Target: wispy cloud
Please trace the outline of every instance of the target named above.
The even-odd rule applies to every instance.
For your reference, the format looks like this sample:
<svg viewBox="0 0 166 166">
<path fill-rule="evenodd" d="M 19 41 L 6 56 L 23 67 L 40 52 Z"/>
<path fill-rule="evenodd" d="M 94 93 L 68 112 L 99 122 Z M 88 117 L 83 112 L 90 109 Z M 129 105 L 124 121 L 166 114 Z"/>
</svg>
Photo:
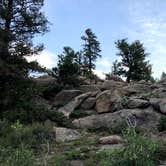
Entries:
<svg viewBox="0 0 166 166">
<path fill-rule="evenodd" d="M 56 66 L 57 64 L 57 56 L 51 52 L 50 52 L 46 50 L 40 53 L 40 54 L 35 56 L 27 57 L 27 59 L 29 62 L 32 61 L 37 61 L 40 65 L 49 69 L 51 69 L 51 68 Z"/>
<path fill-rule="evenodd" d="M 131 40 L 133 40 L 138 39 L 142 41 L 147 49 L 147 51 L 151 53 L 150 58 L 149 56 L 150 61 L 153 65 L 153 68 L 154 76 L 159 78 L 162 72 L 162 71 L 166 70 L 165 63 L 166 65 L 166 48 L 165 50 L 166 42 L 166 16 L 165 9 L 163 13 L 162 7 L 166 5 L 166 1 L 160 1 L 156 0 L 146 1 L 141 0 L 139 1 L 130 1 L 129 8 L 129 15 L 131 19 L 131 28 L 125 27 L 125 29 Z"/>
</svg>

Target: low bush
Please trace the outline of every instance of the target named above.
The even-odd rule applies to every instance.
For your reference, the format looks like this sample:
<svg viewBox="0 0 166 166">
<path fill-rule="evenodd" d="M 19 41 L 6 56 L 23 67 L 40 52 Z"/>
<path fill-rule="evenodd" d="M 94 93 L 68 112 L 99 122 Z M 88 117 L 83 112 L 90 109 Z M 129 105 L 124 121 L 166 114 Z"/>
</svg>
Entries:
<svg viewBox="0 0 166 166">
<path fill-rule="evenodd" d="M 27 149 L 23 147 L 18 149 L 6 148 L 1 147 L 0 150 L 0 165 L 7 166 L 35 166 L 37 165 L 35 160 L 35 156 L 32 150 Z"/>
<path fill-rule="evenodd" d="M 70 114 L 70 118 L 75 119 L 81 118 L 91 115 L 88 113 L 84 111 L 86 110 L 79 110 L 77 109 L 75 110 Z"/>
<path fill-rule="evenodd" d="M 30 148 L 31 148 L 36 151 L 39 151 L 41 148 L 42 144 L 45 144 L 48 140 L 51 144 L 53 140 L 53 136 L 50 128 L 46 127 L 43 125 L 35 123 L 35 124 L 31 125 L 33 126 L 29 126 L 23 127 L 25 126 L 19 127 L 15 125 L 17 124 L 15 124 L 11 126 L 12 130 L 10 133 L 5 133 L 7 134 L 1 137 L 1 141 L 5 147 L 18 148 L 22 147 L 23 146 Z"/>
<path fill-rule="evenodd" d="M 125 147 L 119 150 L 109 151 L 101 153 L 99 157 L 99 165 L 106 166 L 156 166 L 157 162 L 155 157 L 157 151 L 159 147 L 158 144 L 154 143 L 150 138 L 145 138 L 141 136 L 139 136 L 133 128 L 128 128 L 124 135 L 125 141 Z"/>
<path fill-rule="evenodd" d="M 166 129 L 166 117 L 162 117 L 159 122 L 158 126 L 158 130 L 161 132 L 165 131 Z"/>
</svg>

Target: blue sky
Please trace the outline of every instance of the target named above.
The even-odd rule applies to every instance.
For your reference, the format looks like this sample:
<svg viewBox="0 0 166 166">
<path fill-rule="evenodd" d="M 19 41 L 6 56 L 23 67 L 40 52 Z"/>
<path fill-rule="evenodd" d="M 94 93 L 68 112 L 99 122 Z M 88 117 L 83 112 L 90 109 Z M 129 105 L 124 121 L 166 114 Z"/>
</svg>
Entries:
<svg viewBox="0 0 166 166">
<path fill-rule="evenodd" d="M 166 10 L 166 0 L 147 0 L 149 1 L 141 0 L 45 0 L 45 5 L 43 10 L 51 23 L 50 32 L 44 36 L 35 38 L 35 42 L 38 43 L 43 42 L 45 45 L 45 50 L 41 55 L 37 57 L 39 62 L 43 65 L 47 67 L 51 67 L 56 65 L 57 59 L 57 54 L 61 54 L 63 46 L 68 46 L 72 47 L 76 51 L 81 49 L 82 42 L 80 37 L 83 35 L 86 28 L 91 28 L 98 38 L 101 44 L 102 54 L 102 58 L 96 62 L 96 71 L 100 76 L 104 72 L 109 72 L 111 69 L 111 65 L 113 61 L 117 58 L 116 55 L 117 50 L 114 43 L 117 39 L 127 38 L 130 42 L 138 39 L 143 42 L 147 52 L 151 53 L 148 58 L 153 66 L 154 77 L 160 77 L 162 71 L 166 71 Z"/>
</svg>

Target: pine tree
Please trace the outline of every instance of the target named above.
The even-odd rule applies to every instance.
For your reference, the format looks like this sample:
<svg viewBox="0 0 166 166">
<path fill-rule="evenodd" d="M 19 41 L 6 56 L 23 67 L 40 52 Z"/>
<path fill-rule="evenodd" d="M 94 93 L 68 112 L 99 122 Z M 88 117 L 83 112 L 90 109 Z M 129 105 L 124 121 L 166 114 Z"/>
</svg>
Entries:
<svg viewBox="0 0 166 166">
<path fill-rule="evenodd" d="M 143 44 L 138 41 L 138 40 L 130 44 L 128 43 L 126 39 L 121 39 L 123 40 L 119 40 L 115 43 L 119 51 L 116 56 L 120 56 L 121 61 L 119 62 L 117 62 L 116 71 L 118 74 L 123 76 L 126 77 L 126 81 L 129 82 L 132 80 L 137 81 L 144 79 L 142 80 L 151 80 L 152 76 L 151 77 L 152 71 L 152 67 L 149 63 L 149 61 L 146 61 L 146 58 L 149 54 L 145 52 L 145 47 L 144 49 Z"/>
<path fill-rule="evenodd" d="M 31 95 L 30 93 L 32 89 L 31 83 L 32 83 L 28 77 L 29 72 L 34 71 L 43 70 L 38 64 L 37 62 L 28 63 L 25 57 L 28 56 L 39 53 L 43 48 L 42 44 L 34 46 L 33 42 L 33 38 L 34 38 L 36 34 L 43 34 L 48 31 L 48 21 L 41 10 L 44 4 L 44 0 L 0 0 L 0 79 L 0 106 L 2 110 L 13 108 L 12 109 L 16 106 L 23 104 L 23 99 L 27 97 L 27 92 Z M 26 99 L 28 102 L 29 98 Z"/>
<path fill-rule="evenodd" d="M 96 36 L 92 31 L 91 29 L 86 29 L 85 32 L 85 36 L 82 36 L 81 38 L 84 42 L 83 48 L 84 62 L 84 68 L 87 68 L 87 73 L 88 71 L 91 75 L 92 73 L 92 69 L 95 69 L 95 63 L 98 57 L 101 57 L 100 51 L 101 53 L 100 44 L 98 40 L 97 42 L 97 38 Z"/>
<path fill-rule="evenodd" d="M 67 86 L 65 85 L 72 86 L 77 86 L 79 84 L 79 80 L 78 77 L 80 73 L 80 66 L 77 61 L 78 59 L 79 52 L 75 52 L 72 48 L 68 47 L 64 47 L 64 49 L 63 54 L 59 55 L 59 60 L 57 65 L 58 66 L 52 69 L 53 73 L 53 77 L 54 75 L 57 79 L 58 83 L 62 85 L 63 86 Z"/>
</svg>

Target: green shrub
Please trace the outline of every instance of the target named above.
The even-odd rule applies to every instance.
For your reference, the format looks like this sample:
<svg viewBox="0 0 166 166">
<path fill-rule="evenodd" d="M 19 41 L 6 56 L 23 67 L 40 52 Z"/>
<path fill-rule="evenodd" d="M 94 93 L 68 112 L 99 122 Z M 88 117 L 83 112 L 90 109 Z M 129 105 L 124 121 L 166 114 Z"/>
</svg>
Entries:
<svg viewBox="0 0 166 166">
<path fill-rule="evenodd" d="M 152 142 L 150 138 L 145 138 L 141 136 L 138 135 L 133 128 L 130 128 L 125 132 L 124 137 L 126 139 L 125 142 L 125 147 L 119 150 L 110 151 L 100 154 L 100 164 L 98 165 L 107 166 L 156 166 L 156 162 L 155 155 L 156 152 L 159 147 L 157 144 Z"/>
<path fill-rule="evenodd" d="M 33 124 L 32 126 L 28 126 L 20 128 L 14 128 L 12 131 L 2 138 L 1 139 L 8 148 L 9 146 L 13 148 L 19 148 L 23 145 L 27 147 L 31 148 L 38 151 L 41 149 L 41 145 L 47 142 L 48 140 L 51 144 L 52 140 L 53 142 L 53 138 L 52 134 L 51 129 L 40 124 Z"/>
<path fill-rule="evenodd" d="M 161 132 L 165 131 L 166 129 L 166 117 L 162 117 L 159 122 L 158 126 L 158 130 Z"/>
<path fill-rule="evenodd" d="M 35 163 L 35 157 L 32 151 L 30 150 L 25 149 L 21 148 L 23 149 L 15 149 L 8 157 L 5 163 L 6 166 L 33 166 L 37 165 Z"/>
<path fill-rule="evenodd" d="M 8 121 L 4 120 L 1 120 L 0 123 L 0 137 L 1 137 L 7 134 L 8 133 L 12 132 L 10 131 L 12 130 L 10 125 Z"/>
<path fill-rule="evenodd" d="M 72 150 L 71 151 L 66 153 L 66 156 L 68 160 L 73 160 L 82 159 L 82 155 L 81 155 L 80 151 Z"/>
<path fill-rule="evenodd" d="M 81 118 L 91 115 L 88 113 L 84 111 L 86 110 L 76 110 L 78 109 L 74 110 L 70 115 L 70 118 L 75 119 Z"/>
<path fill-rule="evenodd" d="M 57 152 L 54 157 L 50 159 L 52 160 L 48 161 L 48 166 L 70 166 L 70 161 L 69 161 L 65 158 L 67 157 L 61 154 L 57 154 Z"/>
</svg>

